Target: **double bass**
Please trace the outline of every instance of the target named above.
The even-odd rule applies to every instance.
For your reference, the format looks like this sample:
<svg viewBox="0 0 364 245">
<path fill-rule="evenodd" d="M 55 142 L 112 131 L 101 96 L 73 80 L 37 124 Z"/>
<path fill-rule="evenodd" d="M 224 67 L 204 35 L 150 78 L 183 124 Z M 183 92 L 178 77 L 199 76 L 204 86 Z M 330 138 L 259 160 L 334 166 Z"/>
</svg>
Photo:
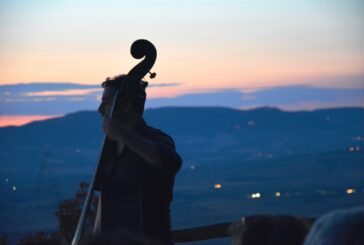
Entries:
<svg viewBox="0 0 364 245">
<path fill-rule="evenodd" d="M 144 59 L 131 69 L 124 79 L 120 87 L 114 96 L 112 109 L 110 115 L 111 118 L 115 118 L 118 113 L 118 106 L 125 95 L 125 92 L 136 83 L 139 83 L 148 72 L 150 74 L 150 78 L 154 78 L 157 74 L 149 72 L 154 65 L 157 55 L 156 48 L 152 43 L 144 39 L 139 39 L 132 44 L 130 52 L 135 59 L 140 59 L 144 57 Z M 107 157 L 113 143 L 110 139 L 105 136 L 102 143 L 98 161 L 96 165 L 93 177 L 90 184 L 78 222 L 76 230 L 71 245 L 78 245 L 81 239 L 91 201 L 95 190 L 100 190 L 100 184 L 108 159 Z"/>
</svg>

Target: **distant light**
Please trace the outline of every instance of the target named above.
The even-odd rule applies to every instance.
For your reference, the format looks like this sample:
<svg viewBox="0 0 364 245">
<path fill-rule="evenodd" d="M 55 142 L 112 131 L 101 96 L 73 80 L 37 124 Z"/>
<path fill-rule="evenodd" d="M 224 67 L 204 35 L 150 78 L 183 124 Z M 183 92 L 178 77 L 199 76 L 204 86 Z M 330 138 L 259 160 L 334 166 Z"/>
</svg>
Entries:
<svg viewBox="0 0 364 245">
<path fill-rule="evenodd" d="M 346 190 L 346 193 L 349 195 L 355 193 L 355 189 L 350 188 Z"/>
<path fill-rule="evenodd" d="M 18 190 L 17 189 L 15 185 L 12 187 L 13 192 L 14 191 Z"/>
<path fill-rule="evenodd" d="M 221 189 L 222 188 L 222 184 L 218 183 L 217 182 L 214 186 L 215 189 Z"/>
<path fill-rule="evenodd" d="M 80 153 L 80 150 L 78 149 L 76 149 L 76 153 Z"/>
<path fill-rule="evenodd" d="M 261 196 L 261 194 L 259 193 L 253 193 L 252 195 L 251 193 L 251 198 L 255 199 L 256 198 L 260 198 Z"/>
<path fill-rule="evenodd" d="M 359 152 L 361 150 L 360 146 L 350 146 L 349 149 L 350 152 Z"/>
<path fill-rule="evenodd" d="M 8 184 L 9 180 L 8 178 L 7 178 L 5 178 L 5 182 L 7 182 Z"/>
<path fill-rule="evenodd" d="M 268 154 L 267 156 L 269 159 L 273 158 L 273 155 L 272 154 Z"/>
<path fill-rule="evenodd" d="M 249 121 L 248 122 L 249 127 L 250 126 L 254 126 L 255 124 L 255 122 L 251 120 Z"/>
<path fill-rule="evenodd" d="M 240 125 L 235 125 L 234 129 L 235 127 L 235 130 L 240 130 Z"/>
<path fill-rule="evenodd" d="M 190 168 L 191 170 L 195 170 L 196 167 L 193 165 L 191 165 Z"/>
<path fill-rule="evenodd" d="M 326 116 L 326 120 L 328 121 L 332 119 L 328 116 Z"/>
<path fill-rule="evenodd" d="M 276 197 L 280 197 L 281 195 L 281 193 L 280 192 L 276 192 L 275 195 Z"/>
</svg>

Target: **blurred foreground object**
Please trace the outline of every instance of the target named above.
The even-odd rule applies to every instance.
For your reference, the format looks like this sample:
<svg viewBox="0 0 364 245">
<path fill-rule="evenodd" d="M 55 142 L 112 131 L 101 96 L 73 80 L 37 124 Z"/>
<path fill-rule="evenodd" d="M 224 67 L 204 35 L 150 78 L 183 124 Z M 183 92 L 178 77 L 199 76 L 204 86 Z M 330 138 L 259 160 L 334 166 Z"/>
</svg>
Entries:
<svg viewBox="0 0 364 245">
<path fill-rule="evenodd" d="M 314 224 L 312 228 L 305 241 L 304 245 L 364 245 L 364 207 L 351 208 L 353 209 L 338 210 L 331 212 L 320 217 Z"/>
</svg>

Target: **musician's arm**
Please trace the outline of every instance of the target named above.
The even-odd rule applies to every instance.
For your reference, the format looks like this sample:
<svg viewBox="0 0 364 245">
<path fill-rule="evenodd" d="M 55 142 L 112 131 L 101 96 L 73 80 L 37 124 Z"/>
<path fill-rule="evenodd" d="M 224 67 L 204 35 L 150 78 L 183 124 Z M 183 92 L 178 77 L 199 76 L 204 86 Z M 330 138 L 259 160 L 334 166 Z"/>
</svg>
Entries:
<svg viewBox="0 0 364 245">
<path fill-rule="evenodd" d="M 157 148 L 153 141 L 144 138 L 131 131 L 124 127 L 120 127 L 118 134 L 119 136 L 119 140 L 124 142 L 125 145 L 133 151 L 137 153 L 139 155 L 149 163 L 153 165 L 153 166 L 160 167 L 162 166 L 162 162 L 157 150 Z"/>
<path fill-rule="evenodd" d="M 179 156 L 175 151 L 174 143 L 170 138 L 161 134 L 158 134 L 155 140 L 146 139 L 140 136 L 132 131 L 128 129 L 124 126 L 110 119 L 106 119 L 104 122 L 104 131 L 107 136 L 112 140 L 124 142 L 126 146 L 138 154 L 147 161 L 147 162 L 156 167 L 175 172 L 179 169 L 181 164 L 181 160 Z"/>
</svg>

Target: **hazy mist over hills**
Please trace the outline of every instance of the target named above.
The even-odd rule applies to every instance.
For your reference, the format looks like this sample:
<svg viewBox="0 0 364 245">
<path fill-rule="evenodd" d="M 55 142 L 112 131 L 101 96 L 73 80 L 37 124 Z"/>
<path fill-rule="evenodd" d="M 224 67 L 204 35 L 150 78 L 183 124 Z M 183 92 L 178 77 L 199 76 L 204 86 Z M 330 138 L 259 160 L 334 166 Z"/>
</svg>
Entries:
<svg viewBox="0 0 364 245">
<path fill-rule="evenodd" d="M 173 228 L 191 227 L 208 224 L 237 220 L 246 215 L 267 213 L 276 214 L 290 214 L 314 217 L 333 209 L 361 205 L 364 200 L 364 125 L 364 108 L 348 108 L 293 112 L 286 112 L 275 108 L 267 107 L 250 110 L 239 110 L 220 107 L 168 107 L 157 109 L 150 109 L 145 112 L 146 121 L 152 126 L 160 128 L 172 136 L 184 161 L 183 166 L 176 179 L 175 192 L 172 209 L 173 215 Z M 72 197 L 80 181 L 90 181 L 103 137 L 101 129 L 101 117 L 94 111 L 84 111 L 67 115 L 63 117 L 32 123 L 19 127 L 8 127 L 0 128 L 0 175 L 1 179 L 0 192 L 2 199 L 0 206 L 0 231 L 12 237 L 45 229 L 57 229 L 57 221 L 54 214 L 58 204 L 64 199 Z M 259 200 L 251 198 L 251 193 L 261 192 Z M 356 192 L 349 196 L 345 190 L 352 187 Z M 221 190 L 213 187 L 218 183 L 222 185 Z M 274 196 L 279 191 L 280 197 Z"/>
</svg>

